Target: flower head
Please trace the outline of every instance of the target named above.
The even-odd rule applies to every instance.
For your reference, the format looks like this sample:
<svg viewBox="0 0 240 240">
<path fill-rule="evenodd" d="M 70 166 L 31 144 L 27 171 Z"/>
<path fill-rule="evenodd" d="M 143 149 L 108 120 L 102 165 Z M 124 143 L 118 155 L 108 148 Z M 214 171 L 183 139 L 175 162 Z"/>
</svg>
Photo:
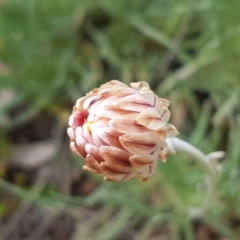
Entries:
<svg viewBox="0 0 240 240">
<path fill-rule="evenodd" d="M 76 104 L 73 108 L 73 112 L 69 119 L 69 123 L 68 134 L 70 138 L 70 147 L 73 152 L 85 159 L 85 164 L 82 168 L 104 177 L 104 181 L 123 181 L 138 177 L 143 182 L 147 180 L 154 172 L 156 168 L 158 159 L 165 161 L 168 150 L 166 139 L 170 137 L 175 136 L 178 132 L 174 126 L 167 123 L 170 117 L 170 112 L 168 109 L 169 101 L 164 99 L 158 98 L 151 90 L 147 82 L 139 82 L 131 83 L 131 87 L 117 80 L 112 80 L 98 88 L 94 89 L 85 96 L 77 100 Z"/>
</svg>

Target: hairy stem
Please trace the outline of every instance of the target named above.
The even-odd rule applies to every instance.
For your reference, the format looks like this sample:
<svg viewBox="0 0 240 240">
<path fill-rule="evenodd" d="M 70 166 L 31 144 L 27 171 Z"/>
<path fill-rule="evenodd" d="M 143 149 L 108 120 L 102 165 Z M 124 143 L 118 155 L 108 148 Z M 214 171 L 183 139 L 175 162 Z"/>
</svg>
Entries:
<svg viewBox="0 0 240 240">
<path fill-rule="evenodd" d="M 176 137 L 172 137 L 172 138 L 167 139 L 168 144 L 174 149 L 176 153 L 182 153 L 187 155 L 193 159 L 199 164 L 203 167 L 204 170 L 208 173 L 211 178 L 211 180 L 215 182 L 217 177 L 217 173 L 216 170 L 209 160 L 208 156 L 206 155 L 200 150 L 194 146 L 187 142 Z"/>
<path fill-rule="evenodd" d="M 207 155 L 206 155 L 200 150 L 194 146 L 187 142 L 178 138 L 174 137 L 167 139 L 167 143 L 168 143 L 170 149 L 174 152 L 178 153 L 182 153 L 190 157 L 198 163 L 206 172 L 208 174 L 206 184 L 207 190 L 205 199 L 202 205 L 199 209 L 189 209 L 189 218 L 201 216 L 210 208 L 213 198 L 215 194 L 215 187 L 217 179 L 217 171 L 216 167 L 213 163 L 214 156 L 215 156 L 215 160 L 223 157 L 224 153 L 225 152 L 218 152 Z"/>
</svg>

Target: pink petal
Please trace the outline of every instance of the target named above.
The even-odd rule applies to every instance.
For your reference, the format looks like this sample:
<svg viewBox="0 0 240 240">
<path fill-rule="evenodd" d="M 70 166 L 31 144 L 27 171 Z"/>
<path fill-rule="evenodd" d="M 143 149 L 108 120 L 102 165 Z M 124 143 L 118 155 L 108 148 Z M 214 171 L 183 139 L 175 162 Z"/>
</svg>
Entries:
<svg viewBox="0 0 240 240">
<path fill-rule="evenodd" d="M 156 135 L 152 133 L 134 133 L 136 134 L 126 135 L 119 137 L 119 139 L 123 147 L 127 150 L 133 154 L 137 154 L 138 155 L 142 154 L 145 155 L 149 155 L 152 153 L 153 153 L 157 146 L 158 139 Z"/>
<path fill-rule="evenodd" d="M 71 151 L 80 156 L 83 158 L 85 158 L 87 153 L 86 154 L 85 148 L 84 146 L 80 146 L 78 145 L 73 141 L 70 142 L 70 147 Z"/>
<path fill-rule="evenodd" d="M 156 171 L 157 163 L 157 161 L 153 161 L 153 163 L 149 165 L 149 167 L 145 169 L 144 173 L 140 176 L 140 181 L 143 182 L 147 181 L 150 176 Z"/>
<path fill-rule="evenodd" d="M 87 143 L 87 141 L 80 135 L 78 135 L 75 140 L 75 143 L 77 144 L 74 145 L 77 150 L 79 151 L 82 156 L 86 157 L 86 154 L 85 147 Z"/>
<path fill-rule="evenodd" d="M 149 131 L 148 129 L 141 125 L 136 122 L 135 119 L 138 115 L 139 114 L 130 114 L 119 117 L 116 117 L 109 121 L 109 126 L 116 130 L 116 131 L 127 134 L 128 133 L 139 133 Z"/>
<path fill-rule="evenodd" d="M 146 182 L 149 178 L 151 176 L 145 175 L 147 176 L 140 176 L 140 182 L 142 183 Z"/>
<path fill-rule="evenodd" d="M 139 94 L 133 94 L 129 96 L 127 96 L 119 100 L 118 103 L 110 104 L 120 108 L 123 109 L 132 111 L 136 111 L 140 112 L 151 106 L 147 100 L 142 96 Z"/>
<path fill-rule="evenodd" d="M 103 146 L 99 148 L 100 152 L 100 153 L 105 161 L 110 164 L 116 164 L 122 166 L 131 166 L 130 161 L 129 163 L 129 159 L 131 155 L 131 154 L 124 150 L 111 146 Z"/>
<path fill-rule="evenodd" d="M 151 164 L 154 160 L 154 158 L 150 155 L 151 156 L 147 155 L 148 156 L 142 155 L 134 155 L 130 157 L 130 160 L 129 158 L 131 164 L 134 168 L 136 170 L 140 172 Z"/>
<path fill-rule="evenodd" d="M 89 130 L 89 129 L 86 123 L 85 123 L 82 128 L 83 132 L 83 134 L 82 134 L 84 138 L 84 140 L 85 138 L 87 142 L 92 144 L 95 145 L 96 145 L 95 141 L 94 141 L 90 131 Z"/>
<path fill-rule="evenodd" d="M 95 144 L 98 148 L 99 147 L 103 146 L 108 145 L 107 143 L 102 140 L 99 136 L 97 131 L 93 131 L 92 133 L 92 137 L 95 143 L 94 146 Z"/>
<path fill-rule="evenodd" d="M 135 119 L 137 123 L 146 127 L 146 128 L 153 129 L 158 127 L 162 122 L 162 121 L 157 111 L 153 108 L 148 108 L 137 115 Z"/>
<path fill-rule="evenodd" d="M 88 171 L 100 176 L 104 176 L 104 174 L 103 173 L 98 171 L 90 166 L 86 165 L 85 164 L 82 168 L 83 170 Z"/>
<path fill-rule="evenodd" d="M 99 172 L 101 172 L 99 165 L 99 162 L 91 156 L 92 155 L 87 154 L 86 159 L 86 164 L 87 166 L 92 168 L 93 169 L 94 169 Z"/>
<path fill-rule="evenodd" d="M 161 124 L 160 126 L 154 129 L 155 134 L 160 138 L 164 140 L 166 139 L 166 130 L 164 124 Z"/>
<path fill-rule="evenodd" d="M 107 118 L 102 118 L 95 116 L 91 117 L 90 115 L 87 120 L 87 123 L 90 124 L 90 128 L 93 129 L 97 129 L 101 128 L 108 127 L 108 125 L 109 119 Z"/>
<path fill-rule="evenodd" d="M 122 146 L 119 141 L 119 138 L 122 134 L 109 127 L 104 127 L 106 128 L 102 128 L 98 129 L 98 134 L 99 138 L 109 145 L 112 146 L 119 147 L 117 148 L 122 148 Z"/>
<path fill-rule="evenodd" d="M 178 131 L 173 125 L 165 123 L 162 123 L 159 127 L 155 128 L 154 131 L 159 137 L 163 139 L 175 136 L 178 134 Z"/>
<path fill-rule="evenodd" d="M 69 126 L 75 128 L 79 126 L 82 126 L 84 123 L 87 115 L 85 111 L 79 111 L 75 112 L 72 112 L 74 113 L 70 116 L 69 121 Z"/>
<path fill-rule="evenodd" d="M 105 163 L 106 164 L 102 163 L 101 162 L 100 168 L 102 172 L 106 175 L 111 175 L 115 176 L 113 175 L 124 174 L 121 172 L 117 171 L 110 168 L 109 169 L 109 164 Z"/>
<path fill-rule="evenodd" d="M 125 97 L 128 97 L 134 94 L 138 94 L 138 91 L 130 88 L 128 87 L 114 86 L 113 88 L 108 91 L 103 93 L 104 94 L 100 94 L 100 100 L 101 106 L 114 105 L 118 103 L 119 101 Z"/>
<path fill-rule="evenodd" d="M 87 145 L 86 143 L 85 149 L 87 153 L 99 163 L 103 162 L 104 160 L 101 154 L 100 155 L 100 151 L 99 148 L 93 145 L 88 143 Z"/>
<path fill-rule="evenodd" d="M 99 141 L 98 133 L 99 129 L 103 128 L 104 127 L 108 127 L 108 123 L 109 119 L 103 118 L 99 118 L 95 116 L 90 116 L 87 118 L 87 122 L 83 125 L 83 134 L 84 138 L 86 138 L 88 142 L 94 145 L 102 145 L 103 143 L 100 138 L 100 140 Z"/>
<path fill-rule="evenodd" d="M 101 110 L 100 108 L 98 112 L 97 110 L 96 116 L 101 117 L 108 118 L 112 119 L 113 117 L 117 117 L 125 115 L 135 113 L 132 111 L 121 109 L 117 107 L 109 105 L 106 105 L 108 106 L 104 106 Z"/>
<path fill-rule="evenodd" d="M 80 126 L 76 128 L 75 131 L 75 136 L 81 135 L 82 137 L 83 135 L 83 130 L 81 126 Z"/>
<path fill-rule="evenodd" d="M 99 136 L 102 134 L 100 134 L 102 130 L 100 129 L 107 127 L 108 127 L 108 122 L 109 120 L 105 118 L 103 120 L 103 118 L 91 124 L 90 125 L 92 137 L 95 143 L 94 145 L 99 146 L 97 147 L 103 146 L 108 144 Z"/>
<path fill-rule="evenodd" d="M 119 96 L 119 98 L 117 97 L 112 97 L 107 98 L 98 102 L 100 103 L 99 108 L 103 109 L 104 107 L 109 105 L 112 106 L 116 106 L 121 99 Z"/>
<path fill-rule="evenodd" d="M 90 106 L 89 105 L 88 112 L 90 116 L 95 116 L 97 113 L 101 108 L 101 101 L 97 101 L 94 103 Z"/>
<path fill-rule="evenodd" d="M 75 107 L 77 111 L 78 109 L 80 111 L 84 109 L 83 106 L 84 101 L 88 98 L 88 96 L 85 96 L 80 98 L 76 101 Z"/>
<path fill-rule="evenodd" d="M 168 148 L 166 146 L 165 149 L 164 147 L 160 153 L 159 153 L 158 157 L 161 161 L 166 162 L 168 152 Z"/>
<path fill-rule="evenodd" d="M 100 165 L 100 167 L 101 171 L 105 173 L 106 174 L 114 175 L 116 174 L 129 173 L 133 172 L 133 168 L 132 167 L 128 167 L 117 165 L 110 164 L 106 162 L 102 162 Z"/>
<path fill-rule="evenodd" d="M 131 172 L 133 173 L 125 174 L 109 175 L 107 175 L 104 177 L 104 181 L 126 181 L 136 177 L 138 174 L 135 172 Z"/>
<path fill-rule="evenodd" d="M 122 87 L 116 86 L 111 89 L 112 90 L 106 91 L 99 91 L 99 95 L 101 100 L 104 100 L 110 98 L 122 98 L 124 97 L 135 93 L 136 95 L 137 91 L 128 87 Z"/>
<path fill-rule="evenodd" d="M 90 105 L 94 103 L 94 102 L 98 100 L 98 97 L 96 96 L 93 96 L 89 97 L 84 101 L 83 106 L 84 109 L 88 109 Z"/>
</svg>

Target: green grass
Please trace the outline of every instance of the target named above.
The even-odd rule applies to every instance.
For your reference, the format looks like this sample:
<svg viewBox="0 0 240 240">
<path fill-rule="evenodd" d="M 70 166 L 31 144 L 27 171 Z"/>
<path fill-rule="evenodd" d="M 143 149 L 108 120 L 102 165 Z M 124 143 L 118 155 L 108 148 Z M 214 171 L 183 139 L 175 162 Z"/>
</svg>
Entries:
<svg viewBox="0 0 240 240">
<path fill-rule="evenodd" d="M 238 0 L 227 1 L 193 0 L 153 0 L 149 1 L 105 0 L 62 0 L 58 1 L 40 0 L 1 0 L 0 5 L 0 90 L 9 89 L 14 91 L 14 98 L 4 106 L 0 106 L 0 117 L 21 108 L 14 117 L 5 122 L 0 121 L 1 141 L 8 145 L 7 136 L 9 130 L 25 124 L 40 112 L 45 111 L 56 117 L 59 123 L 67 126 L 67 117 L 75 100 L 93 88 L 112 79 L 118 79 L 126 83 L 134 81 L 147 81 L 158 96 L 171 100 L 172 120 L 180 132 L 179 136 L 197 146 L 205 152 L 220 150 L 227 150 L 227 157 L 222 163 L 222 173 L 210 208 L 202 217 L 202 221 L 229 239 L 238 239 L 240 235 L 238 229 L 231 224 L 231 219 L 235 218 L 240 219 L 240 178 L 239 174 L 240 154 L 239 146 L 240 134 L 240 19 L 239 11 L 240 5 Z M 97 190 L 87 197 L 63 197 L 56 192 L 35 194 L 32 190 L 27 190 L 5 182 L 0 182 L 0 188 L 8 186 L 8 190 L 24 201 L 31 201 L 37 199 L 38 204 L 66 207 L 91 207 L 100 202 L 109 214 L 97 232 L 99 239 L 114 239 L 124 229 L 129 228 L 137 230 L 136 239 L 146 239 L 153 230 L 164 222 L 170 230 L 169 239 L 193 239 L 193 220 L 188 216 L 190 209 L 200 208 L 206 194 L 204 184 L 205 175 L 202 169 L 184 156 L 171 156 L 166 164 L 160 163 L 157 171 L 147 183 L 142 185 L 137 180 L 125 183 L 103 183 L 97 177 L 90 180 L 99 183 Z M 76 158 L 71 155 L 67 159 L 76 162 Z M 96 239 L 94 233 L 86 239 Z M 116 225 L 112 228 L 111 221 L 115 221 Z M 4 208 L 0 202 L 2 212 Z"/>
</svg>

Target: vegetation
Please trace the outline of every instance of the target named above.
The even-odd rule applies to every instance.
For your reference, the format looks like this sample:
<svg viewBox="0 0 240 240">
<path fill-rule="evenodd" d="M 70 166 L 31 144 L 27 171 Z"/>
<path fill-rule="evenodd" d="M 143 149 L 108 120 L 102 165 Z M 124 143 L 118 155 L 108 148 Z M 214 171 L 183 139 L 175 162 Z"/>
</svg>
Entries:
<svg viewBox="0 0 240 240">
<path fill-rule="evenodd" d="M 31 239 L 100 239 L 104 240 L 127 239 L 188 239 L 240 239 L 240 177 L 239 173 L 240 155 L 240 29 L 239 0 L 226 1 L 194 0 L 152 0 L 148 1 L 130 0 L 61 0 L 57 1 L 41 0 L 0 0 L 0 177 L 0 214 L 4 239 L 25 239 L 32 236 L 31 230 L 22 233 L 22 238 L 17 235 L 16 229 L 21 227 L 21 222 L 34 220 L 25 219 L 27 215 L 38 216 L 43 213 L 46 224 L 37 224 L 38 234 Z M 218 163 L 221 173 L 214 191 L 210 189 L 212 199 L 206 200 L 207 193 L 206 189 L 207 183 L 204 170 L 190 159 L 181 155 L 168 157 L 167 163 L 159 163 L 157 172 L 144 185 L 135 180 L 122 183 L 107 183 L 81 170 L 82 160 L 74 156 L 68 149 L 68 139 L 65 134 L 68 119 L 75 101 L 93 88 L 112 79 L 118 79 L 126 83 L 134 81 L 147 81 L 158 96 L 169 99 L 172 116 L 170 122 L 176 126 L 180 133 L 179 137 L 197 146 L 206 153 L 222 149 L 227 153 L 225 159 Z M 15 150 L 25 144 L 28 152 L 33 149 L 34 143 L 50 141 L 54 153 L 49 155 L 48 162 L 41 159 L 36 163 L 35 156 L 30 163 L 24 161 L 25 155 L 12 156 L 20 152 Z M 63 215 L 61 224 L 67 219 L 68 232 L 62 232 L 51 224 L 60 211 Z M 42 152 L 37 147 L 33 155 L 42 156 Z M 206 210 L 202 211 L 203 204 L 207 204 Z M 37 209 L 37 213 L 29 210 L 33 208 Z"/>
</svg>

